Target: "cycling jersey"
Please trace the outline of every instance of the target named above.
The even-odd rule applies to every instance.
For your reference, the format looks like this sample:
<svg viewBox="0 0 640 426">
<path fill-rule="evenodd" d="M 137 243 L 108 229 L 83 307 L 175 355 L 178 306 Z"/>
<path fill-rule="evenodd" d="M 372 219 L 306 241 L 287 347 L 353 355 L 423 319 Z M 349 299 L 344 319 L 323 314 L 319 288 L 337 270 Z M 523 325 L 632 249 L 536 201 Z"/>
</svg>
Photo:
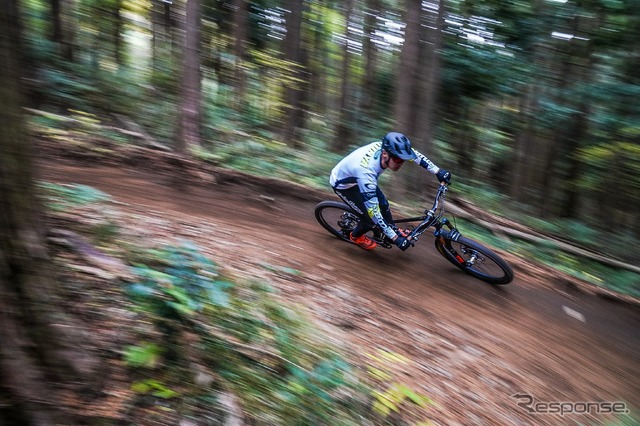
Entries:
<svg viewBox="0 0 640 426">
<path fill-rule="evenodd" d="M 368 216 L 378 225 L 388 238 L 393 239 L 397 236 L 394 228 L 390 227 L 382 216 L 376 191 L 378 187 L 378 179 L 385 169 L 381 167 L 382 142 L 377 141 L 356 149 L 340 161 L 333 169 L 330 176 L 330 184 L 334 189 L 343 190 L 357 186 L 364 199 Z M 416 157 L 413 161 L 435 175 L 440 169 L 424 155 L 413 148 Z"/>
</svg>

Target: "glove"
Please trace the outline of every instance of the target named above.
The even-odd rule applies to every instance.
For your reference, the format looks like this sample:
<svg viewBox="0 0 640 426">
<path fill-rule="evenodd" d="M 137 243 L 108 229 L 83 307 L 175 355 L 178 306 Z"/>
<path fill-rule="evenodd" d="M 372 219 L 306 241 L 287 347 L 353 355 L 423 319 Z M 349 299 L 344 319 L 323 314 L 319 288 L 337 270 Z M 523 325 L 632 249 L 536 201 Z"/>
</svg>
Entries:
<svg viewBox="0 0 640 426">
<path fill-rule="evenodd" d="M 437 173 L 436 176 L 439 182 L 445 182 L 446 184 L 450 184 L 451 178 L 451 174 L 448 170 L 444 169 L 440 169 Z"/>
<path fill-rule="evenodd" d="M 398 236 L 394 242 L 399 249 L 403 251 L 404 251 L 412 245 L 410 241 L 402 236 L 398 235 Z"/>
</svg>

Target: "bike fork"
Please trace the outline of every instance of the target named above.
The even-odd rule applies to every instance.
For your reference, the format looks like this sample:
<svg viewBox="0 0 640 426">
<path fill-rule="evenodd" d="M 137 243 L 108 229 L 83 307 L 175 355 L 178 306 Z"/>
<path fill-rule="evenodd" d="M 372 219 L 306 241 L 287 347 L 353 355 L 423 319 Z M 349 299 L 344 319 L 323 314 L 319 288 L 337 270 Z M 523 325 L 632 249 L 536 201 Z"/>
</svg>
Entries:
<svg viewBox="0 0 640 426">
<path fill-rule="evenodd" d="M 460 238 L 461 234 L 451 223 L 447 218 L 443 218 L 441 222 L 441 226 L 439 226 L 437 230 L 434 232 L 434 236 L 456 241 Z M 442 226 L 446 226 L 450 230 L 442 230 Z"/>
<path fill-rule="evenodd" d="M 457 241 L 461 237 L 461 233 L 454 227 L 448 219 L 443 218 L 440 224 L 434 232 L 434 236 L 439 239 L 443 248 L 451 253 L 456 260 L 461 264 L 469 265 L 473 265 L 477 259 L 477 255 L 473 253 L 470 259 L 466 260 L 454 249 L 452 247 L 448 248 L 446 241 L 448 240 L 453 241 Z M 445 226 L 450 230 L 443 230 L 442 227 Z"/>
</svg>

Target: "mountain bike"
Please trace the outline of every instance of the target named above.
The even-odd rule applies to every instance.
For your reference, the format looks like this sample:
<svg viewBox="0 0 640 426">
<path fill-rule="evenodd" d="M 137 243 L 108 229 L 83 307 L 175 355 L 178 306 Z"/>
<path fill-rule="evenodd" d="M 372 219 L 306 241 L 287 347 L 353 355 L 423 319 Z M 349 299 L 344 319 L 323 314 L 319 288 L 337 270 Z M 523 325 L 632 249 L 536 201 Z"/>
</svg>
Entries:
<svg viewBox="0 0 640 426">
<path fill-rule="evenodd" d="M 434 228 L 435 246 L 438 252 L 452 264 L 473 277 L 494 285 L 506 285 L 514 279 L 514 272 L 507 262 L 492 250 L 473 240 L 461 235 L 455 224 L 445 217 L 444 200 L 449 187 L 442 183 L 438 189 L 431 208 L 425 210 L 422 216 L 396 219 L 393 224 L 405 228 L 409 234 L 407 238 L 414 244 L 422 234 L 432 227 Z M 315 216 L 318 222 L 328 231 L 341 240 L 354 244 L 349 237 L 352 230 L 356 228 L 360 220 L 357 214 L 351 207 L 344 203 L 336 201 L 322 201 L 315 206 Z M 376 226 L 366 234 L 381 247 L 390 248 L 394 246 L 393 242 Z"/>
</svg>

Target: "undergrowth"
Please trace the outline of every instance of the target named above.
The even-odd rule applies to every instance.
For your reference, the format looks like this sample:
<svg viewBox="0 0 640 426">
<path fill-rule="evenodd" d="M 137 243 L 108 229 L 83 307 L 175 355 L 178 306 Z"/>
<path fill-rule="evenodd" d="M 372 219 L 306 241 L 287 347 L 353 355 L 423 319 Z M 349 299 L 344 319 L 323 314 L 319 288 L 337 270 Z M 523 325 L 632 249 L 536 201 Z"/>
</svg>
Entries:
<svg viewBox="0 0 640 426">
<path fill-rule="evenodd" d="M 134 396 L 129 403 L 128 420 L 136 420 L 151 413 L 159 424 L 170 424 L 178 418 L 224 425 L 233 416 L 242 416 L 243 424 L 264 425 L 424 425 L 428 417 L 431 400 L 402 382 L 402 374 L 394 373 L 392 368 L 410 361 L 390 351 L 381 351 L 370 357 L 367 365 L 356 365 L 356 349 L 337 343 L 319 330 L 302 309 L 288 302 L 267 282 L 256 280 L 240 280 L 210 259 L 193 243 L 187 241 L 150 247 L 124 232 L 115 240 L 104 241 L 100 248 L 108 251 L 110 244 L 132 267 L 132 273 L 123 289 L 128 302 L 124 308 L 133 320 L 127 343 L 120 350 L 127 373 L 127 385 Z M 115 221 L 100 212 L 109 211 L 107 195 L 90 187 L 41 183 L 40 188 L 52 215 L 72 215 L 81 208 L 83 221 L 92 222 L 93 227 L 77 226 L 93 233 L 100 229 L 100 221 Z"/>
<path fill-rule="evenodd" d="M 164 247 L 136 267 L 137 282 L 129 285 L 128 294 L 142 322 L 153 324 L 157 331 L 154 340 L 150 341 L 147 333 L 140 335 L 140 343 L 127 347 L 125 358 L 137 377 L 131 388 L 142 395 L 151 395 L 162 400 L 164 406 L 178 407 L 184 404 L 196 404 L 196 400 L 218 401 L 223 395 L 233 395 L 252 425 L 360 425 L 372 420 L 378 424 L 406 424 L 403 418 L 421 416 L 426 419 L 431 401 L 383 370 L 392 363 L 409 362 L 405 357 L 386 351 L 373 357 L 366 376 L 361 367 L 350 362 L 344 349 L 333 344 L 318 330 L 304 313 L 283 301 L 268 283 L 257 282 L 242 282 L 225 275 L 217 265 L 202 255 L 194 244 L 186 242 L 181 245 Z M 199 374 L 211 378 L 205 385 L 196 379 Z M 426 420 L 412 424 L 427 424 Z M 198 370 L 187 366 L 199 365 Z"/>
<path fill-rule="evenodd" d="M 132 367 L 140 367 L 141 360 L 148 360 L 147 371 L 134 385 L 139 393 L 161 392 L 174 398 L 190 399 L 208 392 L 213 399 L 229 392 L 237 397 L 245 413 L 260 424 L 358 424 L 358 413 L 365 414 L 362 386 L 343 355 L 321 341 L 304 316 L 275 299 L 268 286 L 260 283 L 239 283 L 221 273 L 218 266 L 200 254 L 194 245 L 186 243 L 176 247 L 164 247 L 145 263 L 136 266 L 137 282 L 129 286 L 128 293 L 142 320 L 152 322 L 159 332 L 155 341 L 141 340 L 141 344 L 128 348 L 127 356 Z M 169 370 L 182 369 L 189 365 L 200 365 L 213 381 L 203 389 L 195 380 L 197 371 L 181 374 L 179 381 L 171 380 L 152 387 L 145 385 L 156 376 L 172 377 Z M 184 340 L 184 334 L 190 334 L 189 345 Z M 162 356 L 162 364 L 155 361 Z"/>
</svg>

